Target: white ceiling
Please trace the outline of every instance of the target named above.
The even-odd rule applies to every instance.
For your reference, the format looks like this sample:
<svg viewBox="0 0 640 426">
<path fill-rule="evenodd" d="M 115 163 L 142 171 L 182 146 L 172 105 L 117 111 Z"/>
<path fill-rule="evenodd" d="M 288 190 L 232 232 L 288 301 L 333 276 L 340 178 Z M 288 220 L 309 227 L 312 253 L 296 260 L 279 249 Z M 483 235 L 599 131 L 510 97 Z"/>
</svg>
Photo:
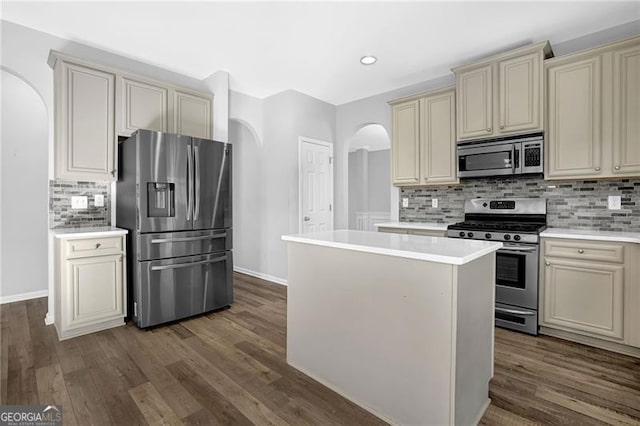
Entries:
<svg viewBox="0 0 640 426">
<path fill-rule="evenodd" d="M 491 53 L 546 39 L 557 43 L 625 23 L 640 19 L 640 2 L 311 2 L 118 2 L 2 2 L 3 19 L 65 38 L 97 47 L 200 79 L 222 69 L 230 72 L 232 89 L 263 98 L 286 89 L 294 89 L 334 104 L 340 104 L 445 75 L 451 67 Z M 359 64 L 362 55 L 375 55 L 379 59 L 377 64 L 367 67 Z"/>
</svg>

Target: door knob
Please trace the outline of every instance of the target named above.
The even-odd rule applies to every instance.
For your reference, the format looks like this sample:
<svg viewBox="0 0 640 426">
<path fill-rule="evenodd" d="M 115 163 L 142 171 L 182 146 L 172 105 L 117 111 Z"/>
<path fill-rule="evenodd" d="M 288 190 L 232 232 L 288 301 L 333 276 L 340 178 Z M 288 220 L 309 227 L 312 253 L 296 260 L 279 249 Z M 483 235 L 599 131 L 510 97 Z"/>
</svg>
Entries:
<svg viewBox="0 0 640 426">
<path fill-rule="evenodd" d="M 614 166 L 615 170 L 620 170 L 620 166 L 615 166 L 615 168 Z"/>
<path fill-rule="evenodd" d="M 101 243 L 97 243 L 96 245 L 96 249 L 101 247 Z"/>
<path fill-rule="evenodd" d="M 595 169 L 596 171 L 600 171 L 601 168 L 600 167 L 596 167 Z"/>
<path fill-rule="evenodd" d="M 310 217 L 306 216 L 304 217 L 304 221 L 310 221 Z"/>
<path fill-rule="evenodd" d="M 504 129 L 505 126 L 504 125 L 500 125 L 500 129 Z"/>
<path fill-rule="evenodd" d="M 491 128 L 487 128 L 486 130 L 487 132 L 491 132 Z"/>
<path fill-rule="evenodd" d="M 546 267 L 547 266 L 550 266 L 550 262 L 545 262 Z"/>
<path fill-rule="evenodd" d="M 579 249 L 578 252 L 579 254 L 583 254 L 584 252 L 584 250 L 583 249 Z"/>
</svg>

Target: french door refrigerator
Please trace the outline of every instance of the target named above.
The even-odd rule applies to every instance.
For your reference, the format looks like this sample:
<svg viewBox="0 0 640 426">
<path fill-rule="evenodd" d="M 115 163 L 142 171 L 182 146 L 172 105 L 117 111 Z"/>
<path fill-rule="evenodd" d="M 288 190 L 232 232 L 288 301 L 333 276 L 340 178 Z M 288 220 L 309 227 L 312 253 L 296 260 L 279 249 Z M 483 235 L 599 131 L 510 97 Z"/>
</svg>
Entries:
<svg viewBox="0 0 640 426">
<path fill-rule="evenodd" d="M 232 266 L 232 228 L 231 145 L 221 142 L 147 130 L 139 130 L 119 145 L 119 174 L 116 189 L 116 225 L 129 230 L 127 253 L 128 258 L 129 316 L 139 328 L 145 328 L 229 306 L 233 301 Z"/>
</svg>

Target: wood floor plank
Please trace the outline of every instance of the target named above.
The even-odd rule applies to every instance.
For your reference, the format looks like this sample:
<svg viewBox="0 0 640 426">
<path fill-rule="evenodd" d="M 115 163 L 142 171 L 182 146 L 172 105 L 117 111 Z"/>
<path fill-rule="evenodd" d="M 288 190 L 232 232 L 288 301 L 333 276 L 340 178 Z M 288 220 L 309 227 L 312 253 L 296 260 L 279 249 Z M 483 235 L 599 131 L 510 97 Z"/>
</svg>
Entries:
<svg viewBox="0 0 640 426">
<path fill-rule="evenodd" d="M 221 394 L 216 391 L 211 385 L 204 380 L 189 367 L 185 361 L 179 361 L 166 367 L 176 378 L 209 412 L 211 424 L 232 425 L 252 425 L 251 421 L 245 416 Z"/>
<path fill-rule="evenodd" d="M 145 418 L 150 425 L 169 425 L 171 426 L 183 424 L 176 415 L 169 407 L 167 403 L 151 383 L 147 382 L 129 390 L 129 393 Z"/>
<path fill-rule="evenodd" d="M 65 425 L 74 425 L 78 424 L 73 410 L 67 409 L 72 406 L 70 397 L 67 390 L 62 370 L 58 364 L 42 366 L 36 370 L 36 378 L 38 391 L 39 401 L 44 401 L 43 405 L 59 405 L 63 407 L 63 416 Z"/>
<path fill-rule="evenodd" d="M 129 325 L 60 342 L 53 327 L 43 325 L 41 321 L 48 307 L 46 298 L 0 306 L 0 379 L 0 397 L 2 403 L 33 404 L 61 403 L 68 420 L 74 417 L 78 424 L 248 424 L 341 425 L 384 424 L 381 420 L 288 365 L 286 361 L 286 287 L 234 272 L 236 303 L 230 308 L 145 331 Z M 501 329 L 495 329 L 495 375 L 488 387 L 492 403 L 481 421 L 481 425 L 520 425 L 537 424 L 564 425 L 640 424 L 640 359 L 546 336 L 529 336 Z"/>
</svg>

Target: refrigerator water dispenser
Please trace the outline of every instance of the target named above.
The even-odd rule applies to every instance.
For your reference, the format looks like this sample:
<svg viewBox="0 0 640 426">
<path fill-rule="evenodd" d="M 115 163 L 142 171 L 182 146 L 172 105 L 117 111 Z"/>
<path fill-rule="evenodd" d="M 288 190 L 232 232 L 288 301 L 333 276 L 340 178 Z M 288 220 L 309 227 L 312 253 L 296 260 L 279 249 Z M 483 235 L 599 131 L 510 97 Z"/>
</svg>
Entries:
<svg viewBox="0 0 640 426">
<path fill-rule="evenodd" d="M 174 183 L 153 182 L 149 182 L 147 190 L 148 217 L 173 217 L 175 214 L 174 209 L 175 211 L 175 187 Z"/>
</svg>

